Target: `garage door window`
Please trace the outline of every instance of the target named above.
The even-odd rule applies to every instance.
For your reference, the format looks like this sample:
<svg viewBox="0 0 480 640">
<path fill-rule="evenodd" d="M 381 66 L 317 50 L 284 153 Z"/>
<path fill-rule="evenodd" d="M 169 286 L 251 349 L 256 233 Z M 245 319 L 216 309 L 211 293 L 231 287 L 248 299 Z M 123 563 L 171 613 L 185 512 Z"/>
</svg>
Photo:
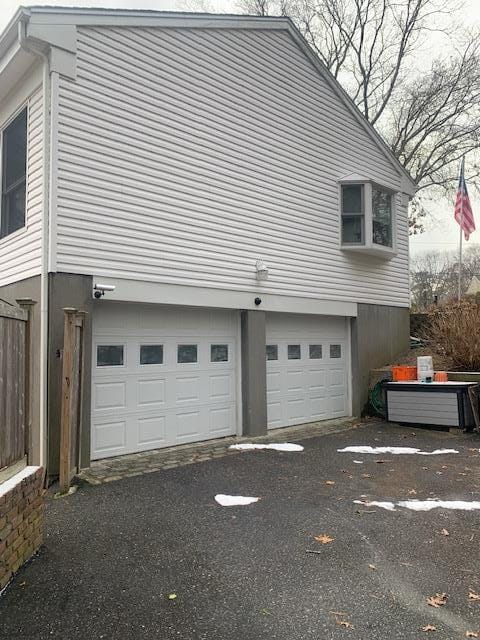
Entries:
<svg viewBox="0 0 480 640">
<path fill-rule="evenodd" d="M 330 347 L 330 358 L 335 359 L 341 358 L 341 345 L 339 344 L 331 344 Z"/>
<path fill-rule="evenodd" d="M 221 345 L 217 344 L 213 344 L 211 347 L 211 362 L 215 363 L 218 362 L 228 362 L 228 345 L 225 344 Z"/>
<path fill-rule="evenodd" d="M 123 366 L 124 362 L 124 345 L 97 345 L 97 367 L 110 366 Z"/>
<path fill-rule="evenodd" d="M 197 363 L 197 344 L 179 344 L 177 350 L 177 363 Z"/>
<path fill-rule="evenodd" d="M 301 359 L 301 346 L 299 345 L 288 345 L 288 358 L 289 360 L 296 359 Z"/>
<path fill-rule="evenodd" d="M 266 359 L 269 361 L 273 361 L 278 360 L 278 345 L 266 345 Z"/>
<path fill-rule="evenodd" d="M 309 358 L 312 359 L 322 359 L 322 345 L 320 344 L 310 344 L 309 347 Z"/>
<path fill-rule="evenodd" d="M 163 364 L 163 345 L 155 344 L 157 345 L 140 345 L 140 365 L 156 365 Z"/>
</svg>

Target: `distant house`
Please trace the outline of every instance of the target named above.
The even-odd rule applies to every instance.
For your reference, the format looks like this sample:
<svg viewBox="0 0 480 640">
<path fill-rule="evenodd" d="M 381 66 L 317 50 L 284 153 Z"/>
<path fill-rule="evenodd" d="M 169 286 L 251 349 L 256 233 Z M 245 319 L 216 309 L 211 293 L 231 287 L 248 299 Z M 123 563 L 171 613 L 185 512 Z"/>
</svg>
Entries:
<svg viewBox="0 0 480 640">
<path fill-rule="evenodd" d="M 37 344 L 33 422 L 38 462 L 46 463 L 51 476 L 58 471 L 63 307 L 74 307 L 88 312 L 80 450 L 82 467 L 94 459 L 237 434 L 256 435 L 272 428 L 358 414 L 365 403 L 369 368 L 389 361 L 409 345 L 409 296 L 407 207 L 416 185 L 287 19 L 165 13 L 142 11 L 33 7 L 20 9 L 0 38 L 0 127 L 2 135 L 2 196 L 0 254 L 0 298 L 34 297 Z"/>
<path fill-rule="evenodd" d="M 480 292 L 480 277 L 476 275 L 474 275 L 471 280 L 467 289 L 466 294 L 467 295 L 475 295 Z"/>
</svg>

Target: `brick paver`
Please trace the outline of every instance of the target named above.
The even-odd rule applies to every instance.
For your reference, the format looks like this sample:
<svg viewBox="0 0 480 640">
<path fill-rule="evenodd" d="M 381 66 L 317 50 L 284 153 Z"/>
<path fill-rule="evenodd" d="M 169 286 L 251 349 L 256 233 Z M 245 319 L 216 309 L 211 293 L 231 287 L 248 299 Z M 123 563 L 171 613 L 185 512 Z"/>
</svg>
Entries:
<svg viewBox="0 0 480 640">
<path fill-rule="evenodd" d="M 232 437 L 217 439 L 199 443 L 189 444 L 103 459 L 93 462 L 90 468 L 82 470 L 78 477 L 92 485 L 96 485 L 166 469 L 202 462 L 229 455 L 239 455 L 242 451 L 229 449 L 229 445 L 244 442 L 252 442 L 261 443 L 295 441 L 337 432 L 368 424 L 357 419 L 347 418 L 319 422 L 273 430 L 266 435 L 254 438 L 244 437 Z"/>
</svg>

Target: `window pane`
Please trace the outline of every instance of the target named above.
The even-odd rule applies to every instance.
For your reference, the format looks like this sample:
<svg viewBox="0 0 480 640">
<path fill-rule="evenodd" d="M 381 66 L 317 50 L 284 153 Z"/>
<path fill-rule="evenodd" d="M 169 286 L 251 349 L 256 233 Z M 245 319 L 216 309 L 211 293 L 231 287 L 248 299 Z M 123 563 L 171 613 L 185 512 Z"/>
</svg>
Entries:
<svg viewBox="0 0 480 640">
<path fill-rule="evenodd" d="M 342 214 L 355 214 L 359 215 L 364 213 L 363 204 L 363 185 L 342 185 Z"/>
<path fill-rule="evenodd" d="M 364 244 L 364 216 L 348 216 L 344 215 L 342 218 L 342 244 Z"/>
<path fill-rule="evenodd" d="M 98 345 L 97 348 L 97 366 L 122 366 L 124 363 L 124 345 Z"/>
<path fill-rule="evenodd" d="M 312 359 L 321 359 L 322 357 L 322 345 L 320 344 L 311 345 L 313 344 L 309 345 L 309 358 Z"/>
<path fill-rule="evenodd" d="M 211 362 L 228 362 L 228 345 L 211 345 Z"/>
<path fill-rule="evenodd" d="M 163 364 L 163 345 L 140 345 L 140 365 L 146 365 Z"/>
<path fill-rule="evenodd" d="M 177 363 L 197 363 L 197 345 L 193 344 L 187 344 L 185 345 L 178 345 L 177 352 Z"/>
<path fill-rule="evenodd" d="M 335 358 L 341 358 L 341 345 L 337 344 L 331 344 L 330 347 L 330 358 L 334 359 Z"/>
<path fill-rule="evenodd" d="M 266 345 L 266 359 L 269 360 L 278 360 L 278 345 Z"/>
<path fill-rule="evenodd" d="M 25 226 L 26 174 L 27 119 L 27 111 L 26 109 L 2 132 L 2 147 L 1 212 L 0 237 L 4 237 Z"/>
<path fill-rule="evenodd" d="M 288 359 L 300 359 L 301 357 L 301 346 L 299 345 L 288 345 Z"/>
<path fill-rule="evenodd" d="M 373 242 L 380 245 L 390 247 L 392 246 L 392 195 L 373 187 L 372 196 L 372 211 L 373 233 Z"/>
<path fill-rule="evenodd" d="M 27 132 L 27 110 L 25 109 L 11 123 L 3 132 L 2 140 L 3 148 L 3 179 L 2 181 L 4 189 L 8 189 L 21 179 L 25 178 L 26 170 L 26 154 Z"/>
<path fill-rule="evenodd" d="M 8 235 L 25 226 L 26 187 L 24 182 L 15 188 L 4 194 L 2 199 L 1 230 L 1 237 Z"/>
</svg>

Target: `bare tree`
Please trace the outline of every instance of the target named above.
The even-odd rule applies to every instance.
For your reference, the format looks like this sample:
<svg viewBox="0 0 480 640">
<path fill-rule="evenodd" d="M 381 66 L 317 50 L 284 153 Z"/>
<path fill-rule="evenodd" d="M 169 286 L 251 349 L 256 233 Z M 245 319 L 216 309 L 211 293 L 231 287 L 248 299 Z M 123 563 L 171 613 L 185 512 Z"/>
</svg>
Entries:
<svg viewBox="0 0 480 640">
<path fill-rule="evenodd" d="M 410 265 L 411 295 L 412 308 L 416 311 L 423 311 L 430 307 L 436 300 L 440 303 L 456 299 L 458 292 L 458 255 L 454 252 L 445 252 L 431 251 L 411 258 Z M 466 292 L 473 276 L 480 274 L 480 246 L 474 245 L 464 251 L 462 263 L 462 294 Z"/>
<path fill-rule="evenodd" d="M 263 15 L 286 15 L 292 19 L 321 60 L 344 87 L 363 114 L 380 132 L 398 158 L 422 189 L 438 189 L 444 195 L 454 190 L 461 156 L 467 155 L 468 180 L 480 183 L 480 167 L 478 163 L 478 152 L 480 145 L 480 35 L 455 24 L 455 16 L 460 6 L 453 0 L 237 0 L 240 7 L 245 13 Z M 447 43 L 446 52 L 432 59 L 419 58 L 425 42 L 433 33 Z M 426 214 L 420 198 L 411 211 L 411 229 L 413 233 L 421 229 L 421 218 Z M 448 36 L 441 28 L 447 24 Z"/>
</svg>

